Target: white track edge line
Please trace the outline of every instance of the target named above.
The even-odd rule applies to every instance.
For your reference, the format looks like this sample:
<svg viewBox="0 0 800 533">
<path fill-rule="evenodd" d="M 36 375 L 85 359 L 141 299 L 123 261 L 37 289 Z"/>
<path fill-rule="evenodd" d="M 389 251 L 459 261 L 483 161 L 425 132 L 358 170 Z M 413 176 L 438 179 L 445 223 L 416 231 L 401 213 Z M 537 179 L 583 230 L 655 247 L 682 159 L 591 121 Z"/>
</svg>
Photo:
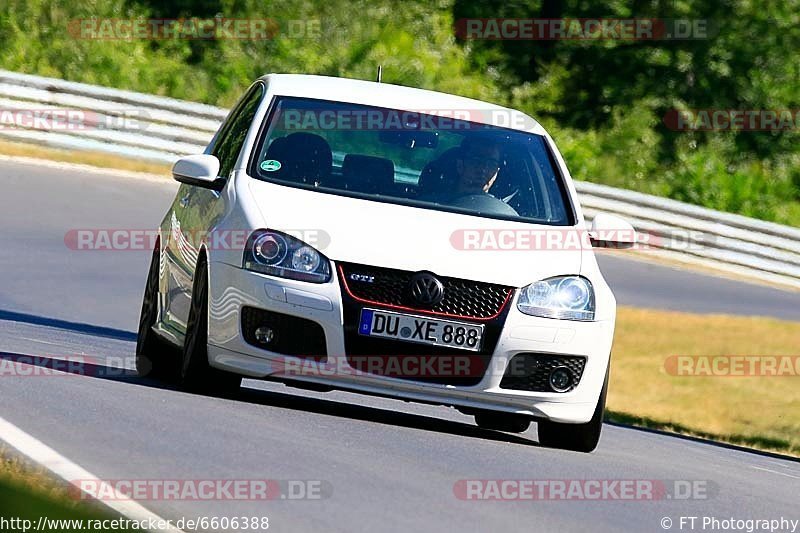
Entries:
<svg viewBox="0 0 800 533">
<path fill-rule="evenodd" d="M 163 521 L 167 521 L 118 491 L 86 470 L 11 423 L 0 416 L 0 438 L 21 453 L 35 462 L 43 466 L 65 481 L 71 483 L 75 480 L 91 480 L 98 483 L 98 491 L 108 494 L 113 492 L 115 500 L 96 500 L 130 520 L 143 521 Z M 167 531 L 173 533 L 185 533 L 181 530 L 171 525 L 167 529 L 149 530 L 161 533 Z"/>
</svg>

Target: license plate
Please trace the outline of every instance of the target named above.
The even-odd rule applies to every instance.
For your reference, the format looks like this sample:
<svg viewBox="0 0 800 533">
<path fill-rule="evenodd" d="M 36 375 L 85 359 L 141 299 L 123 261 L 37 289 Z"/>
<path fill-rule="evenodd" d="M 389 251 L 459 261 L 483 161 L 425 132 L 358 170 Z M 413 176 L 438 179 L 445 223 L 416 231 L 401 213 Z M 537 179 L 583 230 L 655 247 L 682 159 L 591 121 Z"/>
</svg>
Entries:
<svg viewBox="0 0 800 533">
<path fill-rule="evenodd" d="M 457 348 L 473 351 L 481 350 L 484 326 L 448 320 L 443 320 L 426 317 L 362 308 L 359 327 L 359 334 L 367 336 L 389 338 L 416 343 Z"/>
</svg>

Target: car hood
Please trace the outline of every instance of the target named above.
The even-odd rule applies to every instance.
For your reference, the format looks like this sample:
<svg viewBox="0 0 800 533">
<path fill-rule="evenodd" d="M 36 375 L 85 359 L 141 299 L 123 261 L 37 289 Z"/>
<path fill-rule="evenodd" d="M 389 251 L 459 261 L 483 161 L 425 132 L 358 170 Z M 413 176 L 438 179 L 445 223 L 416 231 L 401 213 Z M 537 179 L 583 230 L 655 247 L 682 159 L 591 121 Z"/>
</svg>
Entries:
<svg viewBox="0 0 800 533">
<path fill-rule="evenodd" d="M 250 178 L 248 187 L 262 214 L 266 228 L 312 236 L 308 240 L 332 260 L 414 271 L 427 270 L 439 275 L 519 287 L 551 276 L 581 273 L 581 247 L 561 247 L 557 249 L 499 249 L 491 245 L 494 236 L 502 231 L 508 236 L 511 229 L 517 235 L 532 231 L 540 234 L 544 232 L 567 232 L 575 228 L 536 225 L 385 203 L 280 185 Z M 465 250 L 463 244 L 466 233 L 484 244 L 479 250 Z"/>
</svg>

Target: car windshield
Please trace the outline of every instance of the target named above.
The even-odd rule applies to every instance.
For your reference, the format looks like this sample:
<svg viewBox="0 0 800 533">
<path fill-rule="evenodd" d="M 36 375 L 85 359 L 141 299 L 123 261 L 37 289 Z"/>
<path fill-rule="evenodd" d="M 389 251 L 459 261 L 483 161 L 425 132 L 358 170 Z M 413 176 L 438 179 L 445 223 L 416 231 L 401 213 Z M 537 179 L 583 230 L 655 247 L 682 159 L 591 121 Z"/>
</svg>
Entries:
<svg viewBox="0 0 800 533">
<path fill-rule="evenodd" d="M 249 174 L 259 179 L 303 188 L 378 201 L 487 217 L 552 225 L 572 225 L 572 218 L 564 186 L 544 138 L 540 135 L 482 124 L 460 118 L 468 112 L 411 112 L 347 103 L 279 96 L 274 105 L 252 161 Z"/>
</svg>

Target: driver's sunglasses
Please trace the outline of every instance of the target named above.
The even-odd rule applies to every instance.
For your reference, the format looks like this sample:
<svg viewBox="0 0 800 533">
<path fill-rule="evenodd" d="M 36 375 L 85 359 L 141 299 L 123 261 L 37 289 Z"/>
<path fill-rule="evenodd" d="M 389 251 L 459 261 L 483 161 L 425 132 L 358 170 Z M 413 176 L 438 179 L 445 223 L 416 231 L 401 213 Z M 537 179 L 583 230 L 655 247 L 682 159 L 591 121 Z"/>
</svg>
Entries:
<svg viewBox="0 0 800 533">
<path fill-rule="evenodd" d="M 464 159 L 469 165 L 481 168 L 487 170 L 499 170 L 501 162 L 497 159 L 491 158 L 485 158 L 478 156 L 470 156 Z"/>
</svg>

